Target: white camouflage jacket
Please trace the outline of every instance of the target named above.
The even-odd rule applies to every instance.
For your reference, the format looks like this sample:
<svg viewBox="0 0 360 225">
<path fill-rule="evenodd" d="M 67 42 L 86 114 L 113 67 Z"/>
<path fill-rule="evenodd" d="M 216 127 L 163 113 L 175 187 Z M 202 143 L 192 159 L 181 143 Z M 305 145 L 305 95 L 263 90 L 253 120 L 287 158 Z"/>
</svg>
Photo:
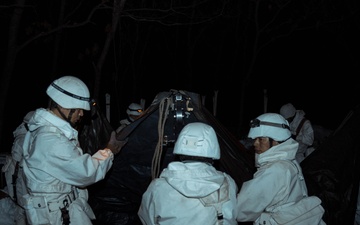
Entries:
<svg viewBox="0 0 360 225">
<path fill-rule="evenodd" d="M 325 224 L 322 220 L 324 210 L 321 205 L 321 200 L 315 196 L 308 197 L 307 189 L 300 165 L 295 159 L 295 155 L 298 147 L 298 143 L 290 137 L 290 139 L 278 145 L 274 146 L 262 154 L 255 154 L 255 161 L 257 170 L 252 179 L 243 183 L 237 198 L 237 219 L 239 222 L 252 221 L 256 224 L 265 224 L 270 225 L 279 224 L 310 225 Z"/>
<path fill-rule="evenodd" d="M 99 150 L 92 156 L 86 153 L 84 155 L 78 141 L 78 132 L 66 121 L 58 117 L 46 109 L 41 108 L 36 110 L 28 125 L 30 131 L 26 134 L 24 144 L 24 151 L 23 168 L 29 195 L 24 197 L 26 212 L 30 224 L 50 224 L 61 225 L 62 221 L 60 208 L 63 208 L 65 203 L 69 204 L 67 208 L 69 212 L 71 224 L 92 224 L 91 220 L 96 218 L 90 206 L 87 202 L 88 198 L 86 187 L 94 183 L 103 179 L 112 165 L 114 156 L 110 150 Z"/>
<path fill-rule="evenodd" d="M 153 180 L 142 197 L 142 201 L 138 214 L 141 220 L 144 225 L 153 225 L 157 224 L 166 225 L 183 225 L 188 224 L 205 225 L 214 225 L 218 224 L 231 225 L 237 225 L 234 209 L 236 201 L 237 186 L 233 179 L 225 173 L 218 171 L 212 166 L 206 163 L 200 162 L 171 162 L 166 169 L 163 170 L 159 178 Z"/>
</svg>

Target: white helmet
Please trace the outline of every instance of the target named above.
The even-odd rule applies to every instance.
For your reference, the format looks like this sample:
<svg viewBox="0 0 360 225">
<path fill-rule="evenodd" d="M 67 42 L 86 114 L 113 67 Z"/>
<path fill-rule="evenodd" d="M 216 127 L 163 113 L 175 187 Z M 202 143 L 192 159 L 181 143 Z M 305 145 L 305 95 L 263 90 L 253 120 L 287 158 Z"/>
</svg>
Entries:
<svg viewBox="0 0 360 225">
<path fill-rule="evenodd" d="M 254 139 L 258 137 L 267 137 L 271 138 L 276 141 L 284 141 L 291 137 L 291 133 L 288 122 L 284 117 L 279 114 L 275 113 L 266 113 L 259 116 L 255 119 L 250 121 L 250 130 L 248 134 L 248 137 Z"/>
<path fill-rule="evenodd" d="M 86 110 L 90 110 L 90 94 L 88 89 L 85 83 L 78 78 L 73 76 L 64 76 L 52 82 L 48 87 L 46 92 L 51 99 L 61 106 L 68 109 L 77 109 L 77 108 Z"/>
<path fill-rule="evenodd" d="M 128 106 L 128 110 L 127 108 L 126 112 L 129 116 L 130 115 L 138 116 L 142 114 L 143 110 L 141 106 L 142 105 L 140 105 L 136 103 L 132 103 Z"/>
<path fill-rule="evenodd" d="M 183 127 L 178 137 L 174 147 L 174 154 L 203 157 L 215 159 L 220 159 L 220 149 L 217 137 L 215 132 L 213 128 L 206 124 L 199 122 L 193 122 L 195 123 L 190 123 Z"/>
<path fill-rule="evenodd" d="M 286 119 L 288 119 L 294 116 L 296 112 L 296 108 L 290 103 L 288 103 L 284 105 L 280 108 L 280 114 Z"/>
</svg>

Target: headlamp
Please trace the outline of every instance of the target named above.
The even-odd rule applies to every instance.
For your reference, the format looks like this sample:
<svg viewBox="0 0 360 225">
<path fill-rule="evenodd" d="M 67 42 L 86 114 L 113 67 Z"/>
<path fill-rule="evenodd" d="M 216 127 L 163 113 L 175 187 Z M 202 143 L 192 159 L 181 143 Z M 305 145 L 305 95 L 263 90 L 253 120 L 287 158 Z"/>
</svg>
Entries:
<svg viewBox="0 0 360 225">
<path fill-rule="evenodd" d="M 286 129 L 289 129 L 290 131 L 290 127 L 286 124 L 282 124 L 269 122 L 265 121 L 261 121 L 258 119 L 254 119 L 250 121 L 250 127 L 252 128 L 259 127 L 261 125 L 271 126 L 278 127 Z"/>
<path fill-rule="evenodd" d="M 143 110 L 141 109 L 132 109 L 128 108 L 130 112 L 131 111 L 138 112 L 138 113 L 142 113 Z"/>
</svg>

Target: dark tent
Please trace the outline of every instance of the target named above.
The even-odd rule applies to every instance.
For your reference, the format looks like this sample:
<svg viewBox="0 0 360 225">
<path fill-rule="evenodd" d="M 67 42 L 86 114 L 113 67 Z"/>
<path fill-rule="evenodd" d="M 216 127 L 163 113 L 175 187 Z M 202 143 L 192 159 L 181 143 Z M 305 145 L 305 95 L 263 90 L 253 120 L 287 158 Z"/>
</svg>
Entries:
<svg viewBox="0 0 360 225">
<path fill-rule="evenodd" d="M 253 163 L 253 153 L 248 150 L 224 127 L 214 117 L 202 104 L 200 95 L 186 91 L 171 90 L 159 93 L 141 117 L 121 131 L 117 135 L 118 140 L 127 140 L 127 143 L 115 158 L 113 167 L 104 180 L 89 187 L 90 196 L 89 201 L 97 217 L 95 224 L 115 224 L 119 225 L 140 224 L 137 214 L 142 195 L 153 178 L 157 177 L 163 168 L 170 162 L 174 160 L 173 147 L 178 134 L 184 125 L 197 121 L 208 123 L 213 127 L 217 134 L 221 149 L 221 158 L 215 165 L 218 169 L 226 172 L 233 177 L 240 189 L 243 182 L 252 178 L 255 169 Z M 107 122 L 98 110 L 92 112 L 91 123 L 84 126 L 80 135 L 80 142 L 85 151 L 91 153 L 104 146 L 111 131 L 110 125 L 100 125 Z"/>
<path fill-rule="evenodd" d="M 251 178 L 255 170 L 253 163 L 253 152 L 245 148 L 227 129 L 223 127 L 203 105 L 198 94 L 185 91 L 170 90 L 172 91 L 159 93 L 140 118 L 117 134 L 118 140 L 127 140 L 127 144 L 115 158 L 113 167 L 104 180 L 89 187 L 90 196 L 89 201 L 97 217 L 93 224 L 140 225 L 137 213 L 142 194 L 152 179 L 158 176 L 161 170 L 174 159 L 172 152 L 174 143 L 181 128 L 188 123 L 199 121 L 207 123 L 213 126 L 218 136 L 221 148 L 221 158 L 215 166 L 219 169 L 226 172 L 232 176 L 240 188 L 243 182 Z M 329 225 L 353 225 L 359 186 L 360 169 L 359 156 L 360 145 L 357 141 L 360 136 L 360 113 L 358 105 L 349 114 L 342 124 L 317 146 L 315 151 L 306 158 L 301 164 L 308 188 L 309 195 L 316 195 L 321 199 L 325 212 L 323 219 Z M 113 129 L 95 105 L 94 105 L 89 123 L 85 125 L 80 133 L 80 143 L 85 151 L 92 153 L 98 149 L 104 147 Z"/>
<path fill-rule="evenodd" d="M 306 158 L 301 164 L 303 172 L 308 188 L 309 195 L 317 195 L 322 201 L 322 205 L 325 209 L 325 213 L 323 218 L 327 225 L 353 225 L 359 187 L 360 165 L 359 158 L 360 144 L 359 140 L 360 136 L 360 110 L 358 105 L 348 115 L 338 129 L 333 132 L 330 136 L 317 147 L 315 151 Z"/>
</svg>

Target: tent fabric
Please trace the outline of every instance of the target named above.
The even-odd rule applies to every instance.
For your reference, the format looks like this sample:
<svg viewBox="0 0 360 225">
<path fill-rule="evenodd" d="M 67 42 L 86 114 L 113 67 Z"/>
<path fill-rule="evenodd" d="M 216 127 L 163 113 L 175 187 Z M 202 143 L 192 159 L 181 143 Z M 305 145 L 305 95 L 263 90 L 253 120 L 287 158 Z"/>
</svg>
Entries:
<svg viewBox="0 0 360 225">
<path fill-rule="evenodd" d="M 94 224 L 141 225 L 137 215 L 142 195 L 151 181 L 167 164 L 175 159 L 172 153 L 174 143 L 182 127 L 191 122 L 199 121 L 207 123 L 213 127 L 217 134 L 221 150 L 221 158 L 215 165 L 218 169 L 227 173 L 233 177 L 239 188 L 241 188 L 242 183 L 250 179 L 255 171 L 253 152 L 247 149 L 202 105 L 200 96 L 194 92 L 171 90 L 167 92 L 160 92 L 146 110 L 142 116 L 117 134 L 117 140 L 129 140 L 119 154 L 115 157 L 113 167 L 103 180 L 89 187 L 89 202 L 93 209 L 97 218 Z M 359 187 L 360 168 L 359 157 L 360 146 L 357 140 L 360 136 L 360 110 L 358 105 L 349 114 L 341 125 L 321 142 L 311 154 L 300 163 L 308 188 L 308 194 L 318 196 L 322 201 L 325 212 L 323 219 L 328 225 L 353 225 Z M 93 107 L 90 119 L 81 130 L 79 140 L 85 152 L 93 153 L 98 149 L 104 147 L 109 139 L 112 128 L 97 107 Z M 251 223 L 238 223 L 242 224 L 253 224 Z"/>
<path fill-rule="evenodd" d="M 353 225 L 359 188 L 360 166 L 359 158 L 360 148 L 359 142 L 360 132 L 360 109 L 358 105 L 349 113 L 337 130 L 336 130 L 323 142 L 317 147 L 315 151 L 302 161 L 301 165 L 308 188 L 309 195 L 317 195 L 322 201 L 322 205 L 326 211 L 323 218 L 327 225 Z"/>
<path fill-rule="evenodd" d="M 101 112 L 97 104 L 94 100 L 91 105 L 90 113 L 85 113 L 80 127 L 78 127 L 79 133 L 79 142 L 84 153 L 94 154 L 97 150 L 102 149 L 106 146 L 110 138 L 111 133 L 113 129 L 110 124 L 106 118 Z"/>
<path fill-rule="evenodd" d="M 138 218 L 137 213 L 141 200 L 142 195 L 153 178 L 157 177 L 163 168 L 167 166 L 169 162 L 174 161 L 176 157 L 172 154 L 174 143 L 183 126 L 189 123 L 198 121 L 207 123 L 212 126 L 217 134 L 221 150 L 221 158 L 214 166 L 233 177 L 239 188 L 247 180 L 251 179 L 255 171 L 253 153 L 248 150 L 202 105 L 200 95 L 195 93 L 181 90 L 171 90 L 167 92 L 160 92 L 145 111 L 141 117 L 126 127 L 117 134 L 117 140 L 123 140 L 127 139 L 127 143 L 115 158 L 113 166 L 103 181 L 97 183 L 89 187 L 89 202 L 93 209 L 97 218 L 94 224 L 103 224 L 132 225 L 141 224 Z M 81 134 L 81 144 L 88 147 L 86 151 L 91 152 L 107 139 L 103 137 L 97 141 L 91 140 L 105 128 L 100 128 L 101 124 L 107 122 L 99 118 L 103 117 L 99 111 L 96 116 L 92 116 L 97 122 L 88 123 L 89 127 L 85 126 Z M 87 142 L 95 142 L 90 144 Z"/>
</svg>

